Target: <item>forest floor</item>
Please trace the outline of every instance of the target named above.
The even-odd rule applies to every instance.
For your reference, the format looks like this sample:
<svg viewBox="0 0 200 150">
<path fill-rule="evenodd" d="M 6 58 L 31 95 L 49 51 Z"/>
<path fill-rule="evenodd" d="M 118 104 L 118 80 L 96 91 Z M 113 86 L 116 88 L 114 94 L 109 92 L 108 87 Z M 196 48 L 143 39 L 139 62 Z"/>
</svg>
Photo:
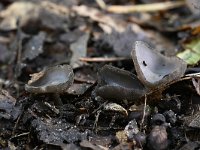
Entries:
<svg viewBox="0 0 200 150">
<path fill-rule="evenodd" d="M 0 149 L 6 150 L 31 149 L 93 150 L 129 150 L 133 149 L 158 150 L 172 149 L 179 150 L 195 150 L 200 148 L 200 70 L 199 66 L 200 54 L 200 3 L 196 0 L 122 0 L 95 0 L 61 0 L 28 0 L 1 0 L 0 5 Z"/>
</svg>

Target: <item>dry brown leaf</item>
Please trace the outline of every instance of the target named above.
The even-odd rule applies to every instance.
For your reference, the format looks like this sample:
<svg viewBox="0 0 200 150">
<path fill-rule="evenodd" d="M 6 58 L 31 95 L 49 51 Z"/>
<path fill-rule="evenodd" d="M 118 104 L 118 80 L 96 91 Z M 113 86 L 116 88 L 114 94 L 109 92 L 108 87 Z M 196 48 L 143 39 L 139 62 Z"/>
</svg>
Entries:
<svg viewBox="0 0 200 150">
<path fill-rule="evenodd" d="M 68 8 L 48 1 L 42 1 L 37 3 L 34 3 L 26 1 L 18 1 L 20 2 L 15 2 L 11 4 L 8 8 L 0 12 L 0 17 L 4 19 L 2 21 L 0 24 L 0 29 L 5 30 L 13 30 L 17 28 L 17 22 L 19 18 L 20 20 L 20 27 L 26 25 L 28 22 L 33 21 L 38 21 L 42 23 L 40 24 L 51 29 L 64 28 L 65 26 L 65 22 L 66 22 L 68 18 L 69 10 Z"/>
<path fill-rule="evenodd" d="M 82 5 L 80 6 L 75 6 L 72 8 L 78 15 L 88 17 L 94 21 L 105 24 L 111 27 L 117 31 L 120 32 L 122 32 L 126 30 L 127 24 L 125 21 L 112 17 L 103 13 L 97 9 L 85 6 L 86 5 Z M 135 24 L 131 24 L 131 26 L 133 30 L 133 31 L 138 32 L 143 32 L 143 31 L 139 26 Z"/>
</svg>

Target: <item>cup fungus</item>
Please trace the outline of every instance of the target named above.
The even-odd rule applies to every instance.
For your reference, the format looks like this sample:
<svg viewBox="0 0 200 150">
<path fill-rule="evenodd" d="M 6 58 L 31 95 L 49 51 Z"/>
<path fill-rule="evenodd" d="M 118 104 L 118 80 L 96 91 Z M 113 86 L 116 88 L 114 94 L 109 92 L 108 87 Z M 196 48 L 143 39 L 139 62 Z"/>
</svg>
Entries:
<svg viewBox="0 0 200 150">
<path fill-rule="evenodd" d="M 58 105 L 62 105 L 62 102 L 59 96 L 59 94 L 64 92 L 67 89 L 73 84 L 74 76 L 73 70 L 71 66 L 67 65 L 56 65 L 58 66 L 50 67 L 40 72 L 29 75 L 31 76 L 31 80 L 28 81 L 28 84 L 25 85 L 25 90 L 31 93 L 37 93 L 35 94 L 42 93 L 52 93 L 54 97 L 54 102 Z"/>
<path fill-rule="evenodd" d="M 135 75 L 127 71 L 108 65 L 103 66 L 98 73 L 98 85 L 96 89 L 95 90 L 96 95 L 106 99 L 121 100 L 125 100 L 125 99 L 133 102 L 135 100 L 143 96 L 146 91 L 145 87 L 143 85 L 138 79 Z"/>
<path fill-rule="evenodd" d="M 177 57 L 168 57 L 163 55 L 159 53 L 144 42 L 140 41 L 136 41 L 134 49 L 132 51 L 132 57 L 136 71 L 141 82 L 146 86 L 151 88 L 161 84 L 166 84 L 183 76 L 185 72 L 187 65 L 185 62 Z"/>
</svg>

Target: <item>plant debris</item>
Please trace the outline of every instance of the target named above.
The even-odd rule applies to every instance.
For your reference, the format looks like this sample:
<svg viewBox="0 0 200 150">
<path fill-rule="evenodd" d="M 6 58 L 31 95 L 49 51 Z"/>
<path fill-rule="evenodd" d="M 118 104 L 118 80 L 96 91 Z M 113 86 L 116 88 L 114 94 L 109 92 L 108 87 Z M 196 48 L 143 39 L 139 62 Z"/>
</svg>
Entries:
<svg viewBox="0 0 200 150">
<path fill-rule="evenodd" d="M 24 50 L 23 56 L 22 56 L 24 60 L 27 59 L 31 60 L 38 56 L 39 54 L 43 53 L 43 46 L 45 38 L 45 33 L 43 32 L 41 32 L 37 35 L 32 37 L 29 42 L 26 43 Z"/>
<path fill-rule="evenodd" d="M 16 99 L 14 98 L 10 95 L 9 94 L 7 91 L 3 90 L 1 90 L 0 95 L 0 119 L 4 118 L 5 119 L 9 119 L 14 120 L 19 116 L 20 112 L 20 107 L 18 106 L 16 106 Z"/>
<path fill-rule="evenodd" d="M 178 150 L 193 149 L 200 149 L 200 112 L 199 101 L 200 97 L 199 40 L 200 27 L 199 4 L 198 0 L 164 0 L 121 0 L 117 1 L 105 0 L 86 1 L 82 0 L 45 0 L 41 1 L 35 0 L 26 1 L 22 0 L 2 0 L 0 4 L 0 149 L 44 149 L 83 150 L 87 149 L 96 150 L 164 150 L 171 149 Z"/>
<path fill-rule="evenodd" d="M 187 48 L 182 52 L 177 54 L 178 57 L 184 60 L 189 64 L 192 65 L 198 63 L 200 59 L 200 53 L 199 49 L 200 45 L 199 39 L 195 39 L 197 40 L 194 40 L 187 44 L 185 44 L 185 48 Z"/>
</svg>

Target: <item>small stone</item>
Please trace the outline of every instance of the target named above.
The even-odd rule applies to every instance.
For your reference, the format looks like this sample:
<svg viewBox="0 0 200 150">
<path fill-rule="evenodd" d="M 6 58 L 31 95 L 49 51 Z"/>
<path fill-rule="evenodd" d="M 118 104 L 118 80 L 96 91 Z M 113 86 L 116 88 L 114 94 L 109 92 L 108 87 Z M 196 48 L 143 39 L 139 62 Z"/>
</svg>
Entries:
<svg viewBox="0 0 200 150">
<path fill-rule="evenodd" d="M 125 126 L 125 130 L 124 130 L 128 138 L 129 139 L 133 139 L 133 138 L 139 131 L 139 130 L 136 120 L 135 119 L 131 121 L 130 121 L 126 127 Z"/>
<path fill-rule="evenodd" d="M 158 113 L 154 115 L 151 120 L 151 124 L 154 125 L 161 125 L 166 122 L 165 116 L 159 113 Z"/>
<path fill-rule="evenodd" d="M 155 126 L 150 133 L 148 137 L 147 146 L 149 148 L 152 150 L 164 150 L 168 148 L 168 141 L 166 127 L 164 126 Z"/>
<path fill-rule="evenodd" d="M 145 145 L 146 143 L 146 134 L 141 132 L 140 132 L 134 136 L 134 140 L 136 141 L 136 145 L 137 147 L 141 147 Z"/>
<path fill-rule="evenodd" d="M 172 124 L 175 124 L 177 119 L 176 116 L 176 114 L 171 110 L 167 111 L 164 113 L 165 118 L 166 116 L 166 121 Z"/>
</svg>

